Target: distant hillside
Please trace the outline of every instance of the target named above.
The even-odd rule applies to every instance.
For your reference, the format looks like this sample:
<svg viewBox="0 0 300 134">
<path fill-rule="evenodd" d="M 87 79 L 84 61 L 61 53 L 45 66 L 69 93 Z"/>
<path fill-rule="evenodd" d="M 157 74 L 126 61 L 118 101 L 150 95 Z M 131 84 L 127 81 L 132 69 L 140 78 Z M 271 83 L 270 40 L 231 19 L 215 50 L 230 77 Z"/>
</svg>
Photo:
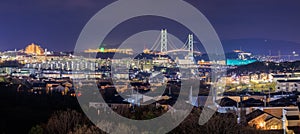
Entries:
<svg viewBox="0 0 300 134">
<path fill-rule="evenodd" d="M 274 72 L 278 71 L 285 72 L 292 72 L 289 70 L 293 69 L 295 71 L 299 71 L 300 69 L 300 61 L 295 61 L 297 62 L 284 62 L 280 63 L 268 62 L 255 62 L 250 64 L 237 67 L 236 69 L 228 70 L 228 73 L 234 73 L 232 72 L 239 74 L 255 73 L 258 72 Z"/>
<path fill-rule="evenodd" d="M 232 52 L 232 50 L 239 49 L 241 49 L 247 52 L 252 52 L 253 54 L 268 55 L 269 55 L 270 50 L 272 55 L 278 55 L 278 54 L 280 50 L 281 55 L 290 55 L 294 51 L 299 54 L 300 52 L 300 43 L 291 42 L 287 41 L 277 40 L 257 39 L 236 39 L 234 40 L 226 40 L 222 41 L 222 44 L 224 48 L 225 52 Z"/>
</svg>

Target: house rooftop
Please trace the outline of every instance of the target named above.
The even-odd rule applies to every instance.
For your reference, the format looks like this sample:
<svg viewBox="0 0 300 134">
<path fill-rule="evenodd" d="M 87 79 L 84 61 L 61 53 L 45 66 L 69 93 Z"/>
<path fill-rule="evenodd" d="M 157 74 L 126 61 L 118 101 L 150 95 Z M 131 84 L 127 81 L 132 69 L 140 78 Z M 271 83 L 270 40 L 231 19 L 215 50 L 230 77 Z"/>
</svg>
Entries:
<svg viewBox="0 0 300 134">
<path fill-rule="evenodd" d="M 246 115 L 246 121 L 248 122 L 256 118 L 261 115 L 266 114 L 270 116 L 271 117 L 266 118 L 265 121 L 267 121 L 274 118 L 278 119 L 280 118 L 277 118 L 277 117 L 273 115 L 263 111 L 259 109 L 256 109 L 256 110 Z"/>
<path fill-rule="evenodd" d="M 237 106 L 237 102 L 234 100 L 227 97 L 225 97 L 216 101 L 220 106 L 225 107 L 236 107 Z"/>
<path fill-rule="evenodd" d="M 282 83 L 289 82 L 296 82 L 296 83 L 300 82 L 300 79 L 288 79 L 286 80 L 278 80 L 276 81 Z"/>
<path fill-rule="evenodd" d="M 239 103 L 239 106 L 243 105 L 245 107 L 251 107 L 264 106 L 264 102 L 260 100 L 252 98 L 250 98 L 248 99 L 243 101 Z"/>
</svg>

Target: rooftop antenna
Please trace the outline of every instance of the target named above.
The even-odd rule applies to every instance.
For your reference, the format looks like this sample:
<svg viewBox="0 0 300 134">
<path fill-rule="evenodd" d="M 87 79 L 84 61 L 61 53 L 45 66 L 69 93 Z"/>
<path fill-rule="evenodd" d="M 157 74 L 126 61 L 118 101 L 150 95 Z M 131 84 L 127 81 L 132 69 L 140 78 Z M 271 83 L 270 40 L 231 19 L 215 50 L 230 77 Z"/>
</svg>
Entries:
<svg viewBox="0 0 300 134">
<path fill-rule="evenodd" d="M 45 57 L 46 57 L 48 52 L 47 51 L 49 50 L 45 49 Z"/>
<path fill-rule="evenodd" d="M 286 116 L 286 111 L 283 107 L 282 112 L 282 125 L 283 133 L 286 134 L 286 119 L 287 121 Z"/>
<path fill-rule="evenodd" d="M 138 97 L 139 93 L 138 92 L 138 88 L 136 91 L 135 101 L 136 105 L 140 106 L 139 105 L 139 102 L 140 104 Z"/>
<path fill-rule="evenodd" d="M 194 105 L 193 104 L 193 100 L 192 97 L 193 99 L 192 91 L 192 87 L 191 85 L 189 96 L 189 100 L 190 104 Z"/>
</svg>

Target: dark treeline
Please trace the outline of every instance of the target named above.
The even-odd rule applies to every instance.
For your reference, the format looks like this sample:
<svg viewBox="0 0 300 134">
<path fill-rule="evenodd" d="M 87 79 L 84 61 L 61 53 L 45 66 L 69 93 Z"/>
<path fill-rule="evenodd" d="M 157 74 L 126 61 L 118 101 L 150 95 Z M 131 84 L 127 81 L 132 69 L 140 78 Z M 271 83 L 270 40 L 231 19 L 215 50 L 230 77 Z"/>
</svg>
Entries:
<svg viewBox="0 0 300 134">
<path fill-rule="evenodd" d="M 68 96 L 62 96 L 58 94 L 53 94 L 52 96 L 46 95 L 38 95 L 21 93 L 21 94 L 16 91 L 18 85 L 12 85 L 4 83 L 0 83 L 0 123 L 0 132 L 3 133 L 28 133 L 28 132 L 32 126 L 46 122 L 52 114 L 56 111 L 62 110 L 71 109 L 79 111 L 81 110 L 75 97 Z"/>
</svg>

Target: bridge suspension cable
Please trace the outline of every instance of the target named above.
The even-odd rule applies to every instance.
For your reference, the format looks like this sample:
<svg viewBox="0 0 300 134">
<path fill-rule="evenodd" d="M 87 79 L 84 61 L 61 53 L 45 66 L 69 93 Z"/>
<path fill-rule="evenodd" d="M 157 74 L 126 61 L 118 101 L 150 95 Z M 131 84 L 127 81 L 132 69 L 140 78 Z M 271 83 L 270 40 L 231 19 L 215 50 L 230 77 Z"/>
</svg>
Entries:
<svg viewBox="0 0 300 134">
<path fill-rule="evenodd" d="M 182 50 L 187 49 L 187 47 L 188 39 L 187 39 L 184 44 L 180 49 L 184 49 Z"/>
<path fill-rule="evenodd" d="M 160 36 L 159 34 L 156 40 L 150 49 L 150 50 L 154 51 L 158 49 L 156 48 L 159 47 L 159 42 L 161 34 Z"/>
<path fill-rule="evenodd" d="M 178 49 L 174 44 L 172 41 L 173 40 L 168 40 L 169 43 L 171 48 L 174 49 Z"/>
</svg>

